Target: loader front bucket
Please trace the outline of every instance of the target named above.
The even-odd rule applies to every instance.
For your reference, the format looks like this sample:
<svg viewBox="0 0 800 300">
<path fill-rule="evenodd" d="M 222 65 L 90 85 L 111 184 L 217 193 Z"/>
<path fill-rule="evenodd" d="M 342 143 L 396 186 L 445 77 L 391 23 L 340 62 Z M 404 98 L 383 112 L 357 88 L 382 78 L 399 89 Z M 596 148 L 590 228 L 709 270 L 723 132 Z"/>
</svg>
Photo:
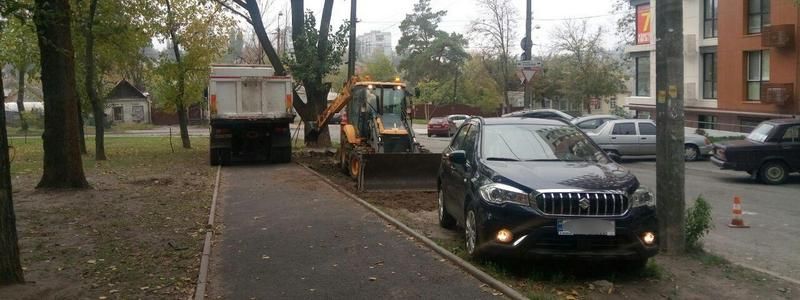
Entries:
<svg viewBox="0 0 800 300">
<path fill-rule="evenodd" d="M 383 191 L 436 191 L 436 183 L 442 154 L 434 153 L 374 153 L 372 154 L 362 154 L 361 161 L 361 170 L 358 177 L 358 192 Z"/>
</svg>

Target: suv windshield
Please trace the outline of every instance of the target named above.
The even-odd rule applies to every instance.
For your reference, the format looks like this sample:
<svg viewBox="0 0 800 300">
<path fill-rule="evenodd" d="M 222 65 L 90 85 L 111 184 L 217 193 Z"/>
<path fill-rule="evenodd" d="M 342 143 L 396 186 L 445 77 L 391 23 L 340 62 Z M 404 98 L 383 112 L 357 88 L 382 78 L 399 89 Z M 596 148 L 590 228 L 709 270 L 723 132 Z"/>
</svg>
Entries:
<svg viewBox="0 0 800 300">
<path fill-rule="evenodd" d="M 576 129 L 568 126 L 520 124 L 506 124 L 502 125 L 489 125 L 485 126 L 482 144 L 482 156 L 489 160 L 540 161 L 590 161 L 594 162 L 606 159 L 601 152 Z"/>
<path fill-rule="evenodd" d="M 754 141 L 760 142 L 764 143 L 767 138 L 774 127 L 774 125 L 763 123 L 765 124 L 761 124 L 757 127 L 748 135 L 747 139 Z"/>
</svg>

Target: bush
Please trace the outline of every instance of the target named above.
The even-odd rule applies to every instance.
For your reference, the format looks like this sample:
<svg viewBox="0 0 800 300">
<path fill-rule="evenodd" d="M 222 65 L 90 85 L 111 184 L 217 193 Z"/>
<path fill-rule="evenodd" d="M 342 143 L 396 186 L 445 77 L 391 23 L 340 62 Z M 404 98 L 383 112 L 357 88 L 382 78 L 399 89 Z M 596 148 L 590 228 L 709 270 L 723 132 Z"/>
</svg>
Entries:
<svg viewBox="0 0 800 300">
<path fill-rule="evenodd" d="M 686 234 L 686 248 L 695 250 L 701 248 L 702 244 L 700 240 L 713 228 L 711 212 L 711 206 L 701 195 L 696 200 L 695 204 L 686 211 L 686 222 L 685 226 Z"/>
<path fill-rule="evenodd" d="M 44 120 L 41 110 L 33 110 L 27 110 L 22 113 L 22 117 L 28 126 L 28 128 L 33 128 L 44 129 Z"/>
</svg>

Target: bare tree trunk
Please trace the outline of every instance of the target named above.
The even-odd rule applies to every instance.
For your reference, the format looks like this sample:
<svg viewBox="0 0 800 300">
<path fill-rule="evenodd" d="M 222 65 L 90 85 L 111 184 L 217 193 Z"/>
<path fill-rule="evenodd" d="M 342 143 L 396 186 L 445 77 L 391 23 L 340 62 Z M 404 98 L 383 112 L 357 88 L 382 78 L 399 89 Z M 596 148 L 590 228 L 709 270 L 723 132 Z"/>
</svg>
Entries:
<svg viewBox="0 0 800 300">
<path fill-rule="evenodd" d="M 183 148 L 188 149 L 192 148 L 188 133 L 188 119 L 186 113 L 186 107 L 182 98 L 185 96 L 185 82 L 186 78 L 185 73 L 186 71 L 182 63 L 182 59 L 180 51 L 180 42 L 175 27 L 171 4 L 169 0 L 167 0 L 166 3 L 169 22 L 169 31 L 173 44 L 173 51 L 178 65 L 180 69 L 177 82 L 178 86 L 178 90 L 176 104 L 176 112 L 178 115 L 180 132 Z"/>
<path fill-rule="evenodd" d="M 24 102 L 25 86 L 25 74 L 26 74 L 25 70 L 26 66 L 17 66 L 18 78 L 18 87 L 17 104 L 18 112 L 20 120 L 20 124 L 22 131 L 28 131 L 28 125 L 23 114 L 25 110 Z"/>
<path fill-rule="evenodd" d="M 85 178 L 78 142 L 79 138 L 78 120 L 76 120 L 78 95 L 76 89 L 74 60 L 70 26 L 71 9 L 68 0 L 35 0 L 34 16 L 40 52 L 42 82 L 45 114 L 43 140 L 44 157 L 43 164 L 43 174 L 37 188 L 87 188 L 88 184 Z"/>
<path fill-rule="evenodd" d="M 176 107 L 176 111 L 178 115 L 179 124 L 180 130 L 180 134 L 183 148 L 187 149 L 191 149 L 191 143 L 189 138 L 188 129 L 188 120 L 187 109 L 183 103 L 179 103 Z"/>
<path fill-rule="evenodd" d="M 103 105 L 99 97 L 95 86 L 96 70 L 94 51 L 94 45 L 95 37 L 93 32 L 93 28 L 97 7 L 98 0 L 91 0 L 89 11 L 83 33 L 85 38 L 85 88 L 91 104 L 95 127 L 95 160 L 107 160 L 104 145 L 104 136 L 105 114 Z"/>
<path fill-rule="evenodd" d="M 84 122 L 83 118 L 82 105 L 79 97 L 76 102 L 77 106 L 78 129 L 79 129 L 78 141 L 80 150 L 80 153 L 84 155 L 87 154 L 87 150 L 86 146 L 85 137 Z"/>
<path fill-rule="evenodd" d="M 5 124 L 5 106 L 0 104 L 0 285 L 20 283 L 24 283 L 24 277 L 21 265 L 12 194 L 10 171 L 10 164 L 7 135 Z M 0 79 L 0 91 L 3 91 L 3 83 Z"/>
</svg>

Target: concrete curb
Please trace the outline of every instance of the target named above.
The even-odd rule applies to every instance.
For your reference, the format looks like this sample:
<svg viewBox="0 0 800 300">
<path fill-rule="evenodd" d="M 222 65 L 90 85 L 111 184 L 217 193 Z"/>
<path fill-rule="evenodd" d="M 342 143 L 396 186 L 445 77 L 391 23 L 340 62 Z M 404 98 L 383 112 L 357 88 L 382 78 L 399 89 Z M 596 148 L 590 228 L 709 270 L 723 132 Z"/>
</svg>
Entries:
<svg viewBox="0 0 800 300">
<path fill-rule="evenodd" d="M 334 183 L 323 175 L 304 165 L 297 163 L 302 167 L 318 177 L 333 188 L 342 193 L 373 212 L 398 228 L 403 232 L 411 236 L 419 241 L 435 252 L 447 259 L 480 281 L 502 293 L 507 297 L 513 299 L 529 299 L 512 288 L 476 267 L 435 243 L 435 242 L 409 227 L 400 221 L 387 214 L 378 208 Z"/>
<path fill-rule="evenodd" d="M 194 298 L 196 300 L 203 300 L 205 297 L 205 293 L 208 281 L 208 272 L 213 232 L 213 227 L 215 219 L 216 209 L 221 173 L 221 166 L 218 166 L 217 171 L 212 199 L 208 221 L 206 227 L 206 231 L 203 250 L 202 253 L 199 273 Z"/>
</svg>

